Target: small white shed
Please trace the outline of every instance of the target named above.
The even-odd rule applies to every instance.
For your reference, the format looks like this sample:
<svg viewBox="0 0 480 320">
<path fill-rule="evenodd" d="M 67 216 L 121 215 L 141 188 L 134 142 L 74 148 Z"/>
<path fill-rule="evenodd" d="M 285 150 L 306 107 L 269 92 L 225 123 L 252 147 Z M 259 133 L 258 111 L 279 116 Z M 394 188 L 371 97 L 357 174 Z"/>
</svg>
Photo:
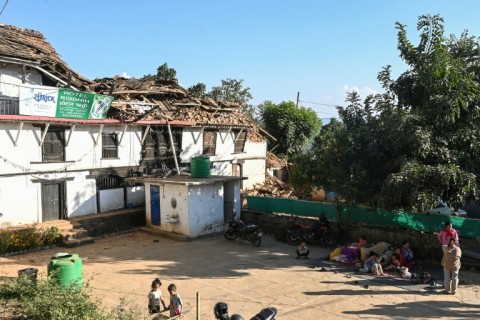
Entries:
<svg viewBox="0 0 480 320">
<path fill-rule="evenodd" d="M 181 234 L 193 238 L 221 231 L 224 229 L 225 224 L 232 215 L 234 209 L 239 213 L 241 208 L 240 191 L 240 182 L 246 178 L 231 176 L 212 176 L 208 178 L 192 178 L 188 176 L 175 176 L 164 178 L 137 178 L 136 181 L 142 180 L 145 185 L 146 223 L 148 228 Z"/>
</svg>

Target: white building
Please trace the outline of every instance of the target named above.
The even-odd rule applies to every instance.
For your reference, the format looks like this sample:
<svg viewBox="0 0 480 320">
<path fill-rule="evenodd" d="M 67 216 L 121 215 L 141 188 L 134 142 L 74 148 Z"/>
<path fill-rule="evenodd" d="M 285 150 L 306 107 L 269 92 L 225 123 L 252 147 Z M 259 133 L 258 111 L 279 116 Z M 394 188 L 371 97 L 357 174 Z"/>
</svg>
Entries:
<svg viewBox="0 0 480 320">
<path fill-rule="evenodd" d="M 145 201 L 144 186 L 125 182 L 125 177 L 152 175 L 161 177 L 175 169 L 188 171 L 191 158 L 200 155 L 208 155 L 212 164 L 211 175 L 238 176 L 245 177 L 243 189 L 264 181 L 265 169 L 266 141 L 258 133 L 257 129 L 235 106 L 206 99 L 193 98 L 176 83 L 156 84 L 152 81 L 117 79 L 104 79 L 98 82 L 92 82 L 71 70 L 58 56 L 55 51 L 38 32 L 0 25 L 0 146 L 0 227 L 54 220 L 136 206 L 143 206 Z M 114 101 L 106 119 L 78 119 L 20 114 L 21 89 L 36 86 L 49 87 L 53 90 L 62 87 L 83 91 L 108 94 L 111 85 L 115 84 Z M 137 90 L 135 86 L 139 87 L 147 85 L 149 90 Z"/>
</svg>

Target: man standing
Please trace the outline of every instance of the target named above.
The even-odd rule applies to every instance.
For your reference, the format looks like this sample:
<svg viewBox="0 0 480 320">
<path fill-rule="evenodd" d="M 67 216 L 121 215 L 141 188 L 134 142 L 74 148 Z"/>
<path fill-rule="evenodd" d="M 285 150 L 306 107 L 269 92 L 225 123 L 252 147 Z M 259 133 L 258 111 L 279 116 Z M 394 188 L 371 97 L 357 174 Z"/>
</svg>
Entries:
<svg viewBox="0 0 480 320">
<path fill-rule="evenodd" d="M 442 247 L 444 255 L 441 264 L 444 270 L 444 286 L 445 290 L 444 293 L 451 294 L 456 294 L 458 284 L 459 276 L 459 270 L 461 266 L 460 260 L 462 253 L 461 249 L 456 245 L 456 239 L 452 237 L 447 245 L 443 245 Z"/>
</svg>

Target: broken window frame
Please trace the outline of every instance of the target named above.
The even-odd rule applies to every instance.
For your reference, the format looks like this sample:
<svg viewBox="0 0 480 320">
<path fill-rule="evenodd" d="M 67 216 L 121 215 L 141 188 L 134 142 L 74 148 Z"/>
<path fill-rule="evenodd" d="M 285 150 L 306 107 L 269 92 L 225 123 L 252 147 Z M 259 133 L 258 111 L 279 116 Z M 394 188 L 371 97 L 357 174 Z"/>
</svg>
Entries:
<svg viewBox="0 0 480 320">
<path fill-rule="evenodd" d="M 116 133 L 102 133 L 102 160 L 105 159 L 119 159 L 118 154 L 118 134 Z"/>
<path fill-rule="evenodd" d="M 216 154 L 216 149 L 217 131 L 209 130 L 204 130 L 203 135 L 203 150 L 202 154 L 204 155 L 213 156 Z"/>
<path fill-rule="evenodd" d="M 244 149 L 247 136 L 247 131 L 245 130 L 236 130 L 234 131 L 235 135 L 234 146 L 234 152 L 232 153 L 244 153 Z"/>
</svg>

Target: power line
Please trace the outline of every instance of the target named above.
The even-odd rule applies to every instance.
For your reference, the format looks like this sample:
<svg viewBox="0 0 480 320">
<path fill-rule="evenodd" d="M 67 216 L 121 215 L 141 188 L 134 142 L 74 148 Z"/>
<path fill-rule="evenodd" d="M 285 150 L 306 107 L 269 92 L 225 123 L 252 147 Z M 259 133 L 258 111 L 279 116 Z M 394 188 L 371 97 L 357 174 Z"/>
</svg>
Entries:
<svg viewBox="0 0 480 320">
<path fill-rule="evenodd" d="M 4 10 L 6 7 L 9 1 L 10 0 L 6 0 L 6 1 L 1 11 L 0 12 L 0 17 L 4 11 Z"/>
<path fill-rule="evenodd" d="M 313 104 L 318 105 L 326 106 L 337 107 L 341 107 L 343 106 L 337 105 L 328 104 L 324 103 L 314 102 L 309 101 L 299 100 L 300 102 Z"/>
</svg>

